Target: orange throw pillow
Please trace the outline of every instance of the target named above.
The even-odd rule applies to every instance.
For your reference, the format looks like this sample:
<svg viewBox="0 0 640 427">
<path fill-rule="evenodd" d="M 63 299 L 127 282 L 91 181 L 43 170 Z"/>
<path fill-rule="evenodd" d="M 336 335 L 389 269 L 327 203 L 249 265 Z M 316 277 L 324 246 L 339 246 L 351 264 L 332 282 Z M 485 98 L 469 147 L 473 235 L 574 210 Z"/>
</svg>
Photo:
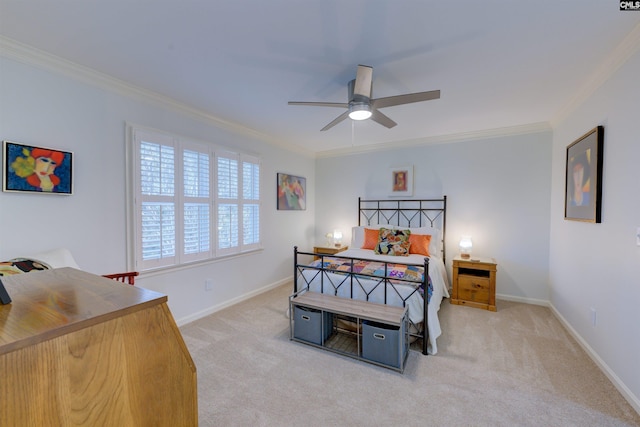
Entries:
<svg viewBox="0 0 640 427">
<path fill-rule="evenodd" d="M 419 254 L 427 256 L 430 256 L 429 249 L 430 242 L 431 238 L 431 235 L 421 235 L 412 233 L 409 237 L 410 246 L 409 251 L 410 249 L 410 254 Z"/>
<path fill-rule="evenodd" d="M 379 236 L 379 229 L 372 229 L 364 228 L 364 241 L 362 249 L 369 249 L 374 250 L 378 242 Z"/>
</svg>

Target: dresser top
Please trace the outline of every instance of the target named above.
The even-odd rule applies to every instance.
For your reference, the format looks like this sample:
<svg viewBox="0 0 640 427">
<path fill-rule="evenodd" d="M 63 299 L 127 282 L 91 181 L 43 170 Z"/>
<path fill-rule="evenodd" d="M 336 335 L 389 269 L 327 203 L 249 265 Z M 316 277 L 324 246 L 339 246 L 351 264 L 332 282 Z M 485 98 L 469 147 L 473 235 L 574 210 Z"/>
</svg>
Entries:
<svg viewBox="0 0 640 427">
<path fill-rule="evenodd" d="M 138 311 L 150 306 L 164 303 L 168 300 L 165 295 L 142 288 L 136 287 L 72 268 L 56 269 L 1 277 L 1 279 L 12 300 L 10 304 L 0 306 L 0 354 L 6 353 L 131 313 Z"/>
</svg>

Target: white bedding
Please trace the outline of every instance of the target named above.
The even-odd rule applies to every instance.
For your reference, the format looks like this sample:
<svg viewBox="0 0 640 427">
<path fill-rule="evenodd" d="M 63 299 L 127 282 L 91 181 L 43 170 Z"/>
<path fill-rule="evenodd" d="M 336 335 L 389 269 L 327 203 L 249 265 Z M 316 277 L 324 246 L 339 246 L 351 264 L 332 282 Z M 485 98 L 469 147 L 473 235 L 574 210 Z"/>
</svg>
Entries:
<svg viewBox="0 0 640 427">
<path fill-rule="evenodd" d="M 449 297 L 445 266 L 442 259 L 431 256 L 429 264 L 429 273 L 432 283 L 433 291 L 428 308 L 428 327 L 429 331 L 428 354 L 437 354 L 436 340 L 441 334 L 441 329 L 438 317 L 438 313 L 443 297 Z M 421 255 L 410 255 L 406 257 L 379 255 L 375 254 L 373 250 L 361 249 L 350 249 L 336 255 L 343 257 L 360 258 L 393 263 L 423 265 L 425 256 Z M 417 325 L 423 321 L 423 297 L 415 291 L 406 301 L 410 320 Z M 308 269 L 303 272 L 305 279 L 298 279 L 298 291 L 307 285 L 307 281 L 310 281 L 309 291 L 321 292 L 321 280 L 317 270 Z M 365 292 L 370 292 L 379 281 L 374 280 L 360 279 L 362 287 L 355 285 L 353 298 L 365 300 L 366 296 Z M 322 290 L 325 293 L 335 294 L 334 287 L 327 283 L 327 277 L 336 285 L 344 280 L 344 274 L 325 272 L 325 284 Z M 384 303 L 384 287 L 378 286 L 369 294 L 369 301 Z M 402 306 L 402 298 L 393 292 L 387 292 L 387 304 Z M 401 285 L 395 287 L 404 299 L 415 289 L 411 286 Z M 351 287 L 347 285 L 338 287 L 337 296 L 351 298 Z"/>
</svg>

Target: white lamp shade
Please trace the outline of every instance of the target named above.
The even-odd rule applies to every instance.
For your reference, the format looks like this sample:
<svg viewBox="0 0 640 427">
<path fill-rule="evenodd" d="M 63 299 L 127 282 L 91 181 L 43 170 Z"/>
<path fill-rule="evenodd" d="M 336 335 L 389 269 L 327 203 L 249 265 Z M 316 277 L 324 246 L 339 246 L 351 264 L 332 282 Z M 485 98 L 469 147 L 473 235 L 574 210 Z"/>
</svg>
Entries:
<svg viewBox="0 0 640 427">
<path fill-rule="evenodd" d="M 334 230 L 333 234 L 334 244 L 337 246 L 341 246 L 343 236 L 341 231 L 339 230 Z"/>
<path fill-rule="evenodd" d="M 462 236 L 459 245 L 461 257 L 465 258 L 469 258 L 472 250 L 473 244 L 472 240 L 470 236 Z"/>
</svg>

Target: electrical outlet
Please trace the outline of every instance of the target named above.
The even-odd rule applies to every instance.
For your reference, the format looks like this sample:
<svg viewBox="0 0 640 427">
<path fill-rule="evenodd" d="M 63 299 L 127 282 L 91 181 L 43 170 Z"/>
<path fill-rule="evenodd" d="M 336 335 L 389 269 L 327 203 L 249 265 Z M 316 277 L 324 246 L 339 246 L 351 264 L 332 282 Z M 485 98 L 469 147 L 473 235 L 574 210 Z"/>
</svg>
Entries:
<svg viewBox="0 0 640 427">
<path fill-rule="evenodd" d="M 597 325 L 597 313 L 595 309 L 593 308 L 590 309 L 591 315 L 591 322 L 594 327 Z"/>
<path fill-rule="evenodd" d="M 640 246 L 640 227 L 638 227 L 636 233 L 636 242 L 637 246 Z"/>
<path fill-rule="evenodd" d="M 205 279 L 205 291 L 211 291 L 213 288 L 213 283 L 211 279 L 207 279 L 206 281 Z"/>
</svg>

